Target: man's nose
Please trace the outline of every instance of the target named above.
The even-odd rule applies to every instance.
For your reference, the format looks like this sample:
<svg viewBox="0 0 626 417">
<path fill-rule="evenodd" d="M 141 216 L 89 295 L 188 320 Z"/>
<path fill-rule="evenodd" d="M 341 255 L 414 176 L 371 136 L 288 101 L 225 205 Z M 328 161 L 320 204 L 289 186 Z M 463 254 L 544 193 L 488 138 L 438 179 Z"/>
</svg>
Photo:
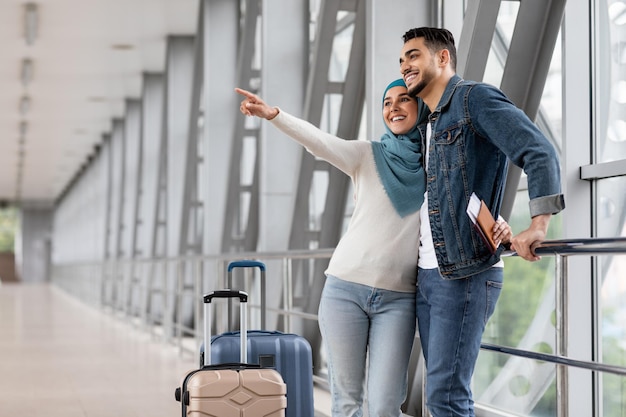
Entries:
<svg viewBox="0 0 626 417">
<path fill-rule="evenodd" d="M 406 61 L 405 61 L 401 63 L 400 64 L 400 73 L 403 75 L 408 71 L 409 67 Z"/>
</svg>

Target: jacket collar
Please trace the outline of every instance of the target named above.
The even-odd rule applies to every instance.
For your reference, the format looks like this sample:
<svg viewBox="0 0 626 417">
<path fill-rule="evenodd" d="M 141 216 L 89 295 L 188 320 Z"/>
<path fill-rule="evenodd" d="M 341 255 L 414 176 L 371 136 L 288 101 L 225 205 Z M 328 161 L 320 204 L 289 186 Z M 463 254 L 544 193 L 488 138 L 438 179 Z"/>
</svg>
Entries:
<svg viewBox="0 0 626 417">
<path fill-rule="evenodd" d="M 442 111 L 440 110 L 448 105 L 454 92 L 459 84 L 464 81 L 457 73 L 451 77 L 437 106 L 433 113 L 437 112 L 438 113 Z"/>
</svg>

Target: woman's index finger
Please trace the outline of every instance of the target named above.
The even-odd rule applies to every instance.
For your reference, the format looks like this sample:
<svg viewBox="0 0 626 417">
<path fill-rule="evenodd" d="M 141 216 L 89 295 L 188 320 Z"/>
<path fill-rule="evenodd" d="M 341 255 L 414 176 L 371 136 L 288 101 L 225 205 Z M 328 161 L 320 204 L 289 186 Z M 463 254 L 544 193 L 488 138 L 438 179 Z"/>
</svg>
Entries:
<svg viewBox="0 0 626 417">
<path fill-rule="evenodd" d="M 254 94 L 246 90 L 236 87 L 235 90 L 238 93 L 249 98 L 254 98 Z"/>
</svg>

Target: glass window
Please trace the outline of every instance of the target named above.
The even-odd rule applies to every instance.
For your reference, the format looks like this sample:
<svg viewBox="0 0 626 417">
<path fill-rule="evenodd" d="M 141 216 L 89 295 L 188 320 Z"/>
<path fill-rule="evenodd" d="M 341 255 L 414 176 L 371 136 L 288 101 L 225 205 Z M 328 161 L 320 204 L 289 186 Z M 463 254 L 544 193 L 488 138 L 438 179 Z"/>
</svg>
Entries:
<svg viewBox="0 0 626 417">
<path fill-rule="evenodd" d="M 598 21 L 596 25 L 598 41 L 596 43 L 598 47 L 596 55 L 597 62 L 595 67 L 596 109 L 595 119 L 597 124 L 596 129 L 597 134 L 596 145 L 596 163 L 606 162 L 626 158 L 626 3 L 622 0 L 608 0 L 600 2 L 599 11 L 597 17 Z"/>
<path fill-rule="evenodd" d="M 504 286 L 494 314 L 488 323 L 483 338 L 484 343 L 511 347 L 541 353 L 555 354 L 556 333 L 555 322 L 555 258 L 547 255 L 539 262 L 529 262 L 517 257 L 505 258 L 505 277 Z M 485 351 L 481 351 L 474 376 L 473 386 L 477 407 L 486 406 L 520 415 L 543 417 L 556 415 L 555 365 L 538 361 Z M 562 129 L 562 61 L 559 35 L 547 78 L 536 122 L 540 129 L 560 153 Z M 498 17 L 497 32 L 494 37 L 484 80 L 499 86 L 519 7 L 517 2 L 502 2 Z M 515 234 L 527 228 L 530 223 L 528 191 L 524 188 L 525 181 L 521 181 L 509 222 Z M 554 216 L 551 221 L 547 239 L 557 239 L 562 237 L 561 216 Z"/>
<path fill-rule="evenodd" d="M 555 301 L 554 284 L 555 270 L 554 257 L 546 256 L 540 261 L 531 263 L 517 257 L 504 258 L 505 265 L 504 286 L 494 314 L 488 322 L 483 338 L 484 343 L 507 346 L 540 353 L 555 354 Z M 555 416 L 556 404 L 555 375 L 555 366 L 549 363 L 482 351 L 479 357 L 474 378 L 474 387 L 477 403 L 484 404 L 521 415 L 538 416 Z M 515 232 L 520 232 L 528 227 L 530 220 L 528 204 L 529 200 L 526 190 L 520 190 L 517 194 L 509 223 Z M 548 239 L 554 239 L 561 236 L 561 223 L 557 215 L 551 220 Z"/>
<path fill-rule="evenodd" d="M 612 256 L 606 255 L 597 257 L 597 266 L 596 270 L 599 278 L 598 305 L 599 312 L 600 362 L 610 365 L 626 367 L 626 255 L 620 255 Z M 597 222 L 598 230 L 603 232 L 603 237 L 626 237 L 626 209 L 624 205 L 624 190 L 626 190 L 626 177 L 618 177 L 598 181 L 597 186 L 598 193 L 597 206 Z M 626 377 L 604 373 L 601 376 L 601 389 L 603 416 L 612 417 L 621 417 L 626 409 L 626 391 L 623 387 L 626 383 Z"/>
<path fill-rule="evenodd" d="M 13 252 L 14 250 L 15 233 L 17 228 L 18 220 L 17 210 L 13 207 L 6 208 L 0 208 L 0 252 Z"/>
<path fill-rule="evenodd" d="M 596 18 L 596 39 L 594 89 L 595 107 L 594 118 L 596 135 L 594 144 L 595 154 L 594 163 L 600 163 L 626 159 L 626 3 L 622 0 L 603 0 L 598 2 Z M 626 280 L 626 254 L 617 256 L 598 256 L 596 267 L 599 287 L 597 305 L 598 311 L 599 361 L 610 365 L 626 367 Z M 613 178 L 601 179 L 596 182 L 595 218 L 596 234 L 600 237 L 626 237 L 626 176 Z M 600 377 L 599 391 L 601 398 L 602 415 L 612 417 L 621 417 L 626 407 L 626 377 L 603 373 Z"/>
</svg>

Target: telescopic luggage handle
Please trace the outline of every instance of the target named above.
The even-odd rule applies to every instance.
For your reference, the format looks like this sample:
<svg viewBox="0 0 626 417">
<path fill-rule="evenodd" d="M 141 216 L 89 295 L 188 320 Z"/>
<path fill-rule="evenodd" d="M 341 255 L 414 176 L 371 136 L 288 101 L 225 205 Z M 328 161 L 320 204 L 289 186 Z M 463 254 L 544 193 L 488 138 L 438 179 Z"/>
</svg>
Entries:
<svg viewBox="0 0 626 417">
<path fill-rule="evenodd" d="M 211 303 L 213 298 L 239 298 L 240 302 L 244 303 L 247 302 L 248 294 L 243 291 L 225 289 L 227 290 L 220 290 L 214 291 L 205 295 L 204 296 L 204 303 Z"/>
<path fill-rule="evenodd" d="M 248 294 L 243 291 L 226 289 L 210 292 L 203 296 L 204 310 L 204 323 L 205 327 L 204 336 L 204 359 L 203 366 L 211 365 L 211 340 L 212 332 L 211 303 L 214 298 L 238 298 L 240 302 L 240 363 L 247 363 L 247 308 Z"/>
<path fill-rule="evenodd" d="M 228 288 L 233 288 L 232 279 L 232 271 L 236 268 L 259 268 L 261 273 L 260 284 L 260 306 L 261 312 L 260 316 L 261 322 L 261 329 L 266 329 L 266 267 L 264 263 L 256 260 L 242 260 L 238 261 L 229 262 L 227 269 L 228 275 L 228 280 L 227 284 Z M 229 323 L 230 321 L 230 308 L 229 311 Z"/>
<path fill-rule="evenodd" d="M 228 264 L 228 272 L 230 272 L 235 268 L 257 267 L 262 270 L 260 271 L 265 271 L 266 268 L 264 263 L 259 261 L 251 260 L 242 260 L 238 261 L 234 261 Z"/>
</svg>

